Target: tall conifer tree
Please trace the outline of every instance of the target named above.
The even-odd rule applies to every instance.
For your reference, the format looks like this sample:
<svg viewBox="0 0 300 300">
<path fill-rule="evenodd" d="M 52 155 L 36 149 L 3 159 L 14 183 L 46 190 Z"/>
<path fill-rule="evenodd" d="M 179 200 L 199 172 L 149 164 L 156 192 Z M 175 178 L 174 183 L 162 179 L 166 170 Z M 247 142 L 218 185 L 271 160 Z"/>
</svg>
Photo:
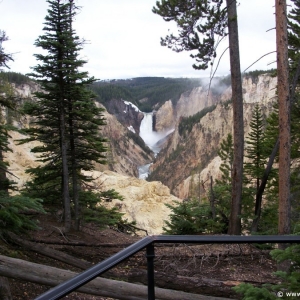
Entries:
<svg viewBox="0 0 300 300">
<path fill-rule="evenodd" d="M 264 153 L 264 131 L 263 116 L 260 108 L 258 104 L 256 104 L 250 124 L 250 128 L 251 130 L 246 141 L 247 145 L 245 149 L 247 153 L 244 155 L 248 158 L 248 162 L 245 165 L 245 174 L 250 182 L 250 183 L 254 183 L 255 188 L 254 189 L 256 195 L 261 183 L 261 179 L 263 175 L 264 171 L 264 167 L 266 160 L 266 156 Z M 255 201 L 255 205 L 254 218 L 251 231 L 256 232 L 258 227 L 258 223 L 260 218 L 261 212 L 261 204 L 260 198 L 256 197 Z"/>
<path fill-rule="evenodd" d="M 27 187 L 39 192 L 46 188 L 50 193 L 54 191 L 61 196 L 64 208 L 65 228 L 68 232 L 71 225 L 71 199 L 74 203 L 75 209 L 76 228 L 79 229 L 79 194 L 80 180 L 89 180 L 81 174 L 80 170 L 91 170 L 94 162 L 104 163 L 105 148 L 103 144 L 104 140 L 99 134 L 99 126 L 104 124 L 102 110 L 95 105 L 93 93 L 88 90 L 88 86 L 93 82 L 95 78 L 89 78 L 87 72 L 83 72 L 78 69 L 84 65 L 85 61 L 78 58 L 79 52 L 81 50 L 82 42 L 72 29 L 72 21 L 75 15 L 76 8 L 71 0 L 67 1 L 57 0 L 48 0 L 49 8 L 44 28 L 45 34 L 39 37 L 36 42 L 36 46 L 46 50 L 48 54 L 36 54 L 37 59 L 42 62 L 33 68 L 34 73 L 30 74 L 41 84 L 43 91 L 36 93 L 37 102 L 26 103 L 25 112 L 35 117 L 35 126 L 25 131 L 31 136 L 22 142 L 37 140 L 42 142 L 42 146 L 35 147 L 32 151 L 39 153 L 44 165 L 28 171 L 36 177 Z"/>
</svg>

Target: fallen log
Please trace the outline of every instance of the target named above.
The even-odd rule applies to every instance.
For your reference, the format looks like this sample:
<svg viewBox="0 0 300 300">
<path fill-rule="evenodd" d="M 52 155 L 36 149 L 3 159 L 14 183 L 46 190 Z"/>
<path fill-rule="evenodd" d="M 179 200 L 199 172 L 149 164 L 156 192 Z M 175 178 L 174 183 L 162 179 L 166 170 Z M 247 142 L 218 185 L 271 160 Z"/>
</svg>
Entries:
<svg viewBox="0 0 300 300">
<path fill-rule="evenodd" d="M 27 281 L 39 284 L 51 286 L 55 286 L 77 275 L 77 273 L 52 267 L 29 262 L 22 260 L 8 257 L 0 255 L 0 276 L 3 276 Z M 115 298 L 122 300 L 130 300 L 147 299 L 147 287 L 140 285 L 112 280 L 99 277 L 81 287 L 76 291 L 80 292 L 100 296 Z M 179 291 L 169 290 L 157 288 L 155 289 L 156 299 L 165 300 L 174 300 L 178 299 L 183 300 L 230 300 L 229 298 L 223 298 L 199 295 L 200 294 L 191 294 Z"/>
<path fill-rule="evenodd" d="M 231 288 L 242 283 L 241 281 L 227 280 L 218 280 L 199 276 L 195 277 L 189 277 L 185 276 L 177 275 L 161 272 L 155 272 L 155 278 L 156 286 L 166 289 L 178 289 L 180 286 L 180 290 L 189 293 L 209 294 L 218 297 L 224 296 L 229 297 L 233 297 L 237 294 Z M 147 271 L 142 269 L 133 269 L 128 272 L 127 278 L 129 282 L 147 284 Z"/>
<path fill-rule="evenodd" d="M 131 243 L 95 243 L 77 242 L 63 241 L 59 241 L 56 239 L 51 240 L 49 239 L 37 239 L 31 238 L 30 240 L 31 242 L 47 244 L 52 245 L 74 246 L 91 247 L 97 247 L 116 248 L 124 248 L 129 246 L 133 244 Z"/>
<path fill-rule="evenodd" d="M 80 259 L 74 257 L 65 253 L 46 246 L 42 244 L 37 244 L 20 238 L 16 235 L 13 233 L 9 233 L 9 237 L 10 241 L 31 251 L 33 251 L 46 256 L 60 261 L 70 265 L 73 266 L 77 267 L 83 270 L 90 268 L 93 264 L 87 261 Z"/>
</svg>

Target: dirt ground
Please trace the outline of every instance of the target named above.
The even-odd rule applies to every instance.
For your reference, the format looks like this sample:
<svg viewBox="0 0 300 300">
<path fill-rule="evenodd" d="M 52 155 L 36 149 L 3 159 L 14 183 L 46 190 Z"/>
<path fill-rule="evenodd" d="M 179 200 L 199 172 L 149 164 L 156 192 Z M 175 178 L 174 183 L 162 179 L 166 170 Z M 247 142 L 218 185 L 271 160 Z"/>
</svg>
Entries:
<svg viewBox="0 0 300 300">
<path fill-rule="evenodd" d="M 182 278 L 202 278 L 223 281 L 233 286 L 241 282 L 245 282 L 257 284 L 268 282 L 276 282 L 276 278 L 272 274 L 276 269 L 276 265 L 270 258 L 268 251 L 258 249 L 252 245 L 199 245 L 175 244 L 155 247 L 155 271 L 166 276 L 182 276 Z M 66 235 L 62 235 L 59 228 L 63 225 L 50 215 L 40 217 L 40 230 L 31 232 L 30 236 L 23 236 L 32 241 L 39 241 L 50 247 L 67 253 L 75 257 L 83 259 L 95 264 L 100 262 L 142 238 L 137 236 L 132 236 L 110 229 L 100 230 L 92 224 L 85 224 L 80 232 L 71 232 Z M 1 254 L 33 262 L 79 272 L 83 270 L 72 267 L 61 262 L 24 249 L 18 246 L 9 245 L 1 240 L 0 249 Z M 8 279 L 13 299 L 31 300 L 51 288 L 49 287 L 13 279 Z M 128 280 L 127 275 L 132 271 L 141 270 L 145 273 L 146 267 L 145 253 L 141 251 L 112 270 L 114 277 L 120 275 L 121 280 Z M 109 299 L 74 292 L 62 299 L 80 299 L 84 300 L 99 299 Z M 84 242 L 90 246 L 74 246 L 67 243 Z M 155 284 L 163 286 L 163 280 L 160 276 Z M 231 294 L 222 296 L 237 298 L 235 294 Z M 117 245 L 108 247 L 104 244 L 112 244 Z M 217 292 L 214 296 L 218 296 Z"/>
</svg>

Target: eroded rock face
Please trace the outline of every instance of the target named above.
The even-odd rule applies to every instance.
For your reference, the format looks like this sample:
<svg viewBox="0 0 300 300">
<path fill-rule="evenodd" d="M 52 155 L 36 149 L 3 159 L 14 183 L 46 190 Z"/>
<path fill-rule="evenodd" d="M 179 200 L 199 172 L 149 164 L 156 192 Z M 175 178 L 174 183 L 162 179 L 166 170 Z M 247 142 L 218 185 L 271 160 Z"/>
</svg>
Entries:
<svg viewBox="0 0 300 300">
<path fill-rule="evenodd" d="M 95 187 L 102 190 L 111 189 L 115 189 L 126 199 L 123 201 L 115 200 L 108 205 L 113 206 L 117 205 L 125 215 L 123 216 L 130 221 L 135 220 L 140 228 L 148 231 L 148 234 L 161 234 L 164 221 L 168 219 L 170 211 L 165 205 L 179 199 L 171 195 L 169 189 L 160 182 L 149 182 L 125 175 L 137 176 L 137 166 L 147 163 L 153 160 L 152 154 L 146 153 L 134 140 L 131 135 L 134 134 L 119 122 L 116 117 L 107 112 L 103 112 L 107 125 L 103 127 L 101 132 L 103 136 L 108 137 L 110 141 L 109 146 L 108 158 L 109 162 L 108 166 L 99 165 L 95 166 L 97 170 L 89 173 L 95 180 Z M 23 145 L 18 145 L 16 141 L 27 137 L 17 132 L 11 131 L 10 133 L 9 145 L 12 151 L 5 154 L 5 159 L 9 164 L 9 171 L 8 178 L 16 182 L 18 188 L 22 188 L 25 183 L 30 180 L 30 176 L 25 172 L 29 168 L 40 166 L 39 158 L 30 150 L 39 143 L 27 143 Z M 32 92 L 36 91 L 25 85 L 16 90 L 19 96 L 25 98 L 32 97 Z M 29 122 L 18 122 L 18 126 L 28 126 Z M 106 170 L 108 167 L 121 174 Z M 98 102 L 97 106 L 102 106 Z"/>
<path fill-rule="evenodd" d="M 22 84 L 18 85 L 13 83 L 12 85 L 17 96 L 23 98 L 31 98 L 33 97 L 33 93 L 37 92 L 41 90 L 40 86 L 36 83 L 32 81 L 29 82 L 25 84 Z"/>
<path fill-rule="evenodd" d="M 163 131 L 170 128 L 174 128 L 176 121 L 175 114 L 172 102 L 171 100 L 168 100 L 159 108 L 155 115 L 156 116 L 155 129 L 157 131 Z"/>
<path fill-rule="evenodd" d="M 175 108 L 171 100 L 166 101 L 158 110 L 156 114 L 156 131 L 162 131 L 167 129 L 174 128 L 180 117 L 185 117 L 192 116 L 206 107 L 214 104 L 220 99 L 216 96 L 201 87 L 197 87 L 191 90 L 193 91 L 183 93 L 178 101 L 175 106 Z"/>
<path fill-rule="evenodd" d="M 95 171 L 85 173 L 95 178 L 94 185 L 100 185 L 104 189 L 114 189 L 124 197 L 124 201 L 114 200 L 106 205 L 109 207 L 117 206 L 124 215 L 123 219 L 127 219 L 129 222 L 135 220 L 137 224 L 136 226 L 147 231 L 149 235 L 160 234 L 163 232 L 164 221 L 169 219 L 170 209 L 164 204 L 173 204 L 173 201 L 181 201 L 178 198 L 170 194 L 170 189 L 160 182 L 150 182 L 132 177 L 126 176 L 109 171 L 100 172 Z"/>
<path fill-rule="evenodd" d="M 185 117 L 192 116 L 206 107 L 210 106 L 216 103 L 219 99 L 218 97 L 211 92 L 209 92 L 201 87 L 198 87 L 193 89 L 190 93 L 186 93 L 182 94 L 179 100 L 176 105 L 176 119 L 178 120 L 181 116 Z"/>
</svg>

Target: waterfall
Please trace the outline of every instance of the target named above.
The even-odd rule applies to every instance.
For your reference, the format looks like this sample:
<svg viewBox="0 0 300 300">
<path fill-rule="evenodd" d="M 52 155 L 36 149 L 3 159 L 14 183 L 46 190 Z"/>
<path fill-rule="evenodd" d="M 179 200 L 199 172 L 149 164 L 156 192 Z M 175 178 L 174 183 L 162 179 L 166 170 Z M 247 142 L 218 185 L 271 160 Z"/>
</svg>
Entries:
<svg viewBox="0 0 300 300">
<path fill-rule="evenodd" d="M 147 146 L 155 153 L 155 156 L 160 150 L 160 148 L 157 143 L 160 140 L 165 136 L 163 133 L 157 133 L 157 132 L 153 130 L 153 112 L 149 113 L 144 113 L 144 117 L 141 123 L 140 128 L 140 136 L 144 141 Z"/>
<path fill-rule="evenodd" d="M 154 152 L 155 156 L 158 154 L 161 148 L 161 143 L 159 143 L 160 141 L 173 131 L 173 130 L 165 132 L 161 132 L 159 133 L 153 130 L 153 112 L 149 113 L 144 113 L 144 117 L 141 123 L 140 128 L 140 136 L 144 141 L 147 146 Z M 146 165 L 140 166 L 138 167 L 139 173 L 139 178 L 144 179 L 148 177 L 149 173 L 149 169 L 151 165 L 151 163 Z"/>
</svg>

